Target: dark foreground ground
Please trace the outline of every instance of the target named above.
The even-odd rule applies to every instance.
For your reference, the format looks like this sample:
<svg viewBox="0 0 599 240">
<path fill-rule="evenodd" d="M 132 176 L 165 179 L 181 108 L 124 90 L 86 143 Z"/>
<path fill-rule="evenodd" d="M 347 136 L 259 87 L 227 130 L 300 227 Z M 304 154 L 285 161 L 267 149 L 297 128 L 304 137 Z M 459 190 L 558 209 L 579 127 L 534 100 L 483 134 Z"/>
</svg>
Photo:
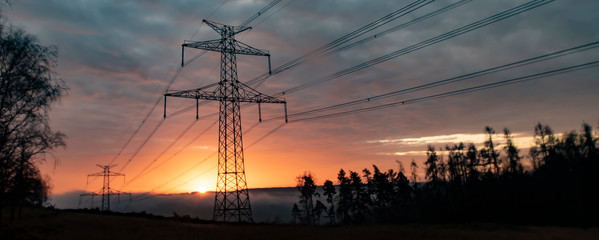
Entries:
<svg viewBox="0 0 599 240">
<path fill-rule="evenodd" d="M 298 239 L 305 240 L 322 239 L 335 240 L 358 239 L 474 239 L 505 239 L 512 240 L 525 239 L 529 240 L 540 239 L 599 239 L 599 228 L 556 227 L 544 226 L 520 226 L 489 224 L 449 225 L 426 225 L 420 224 L 365 226 L 321 226 L 269 225 L 265 224 L 247 225 L 240 225 L 218 224 L 181 219 L 166 218 L 137 215 L 108 215 L 91 212 L 83 212 L 37 209 L 26 209 L 21 219 L 11 224 L 7 224 L 7 218 L 4 219 L 0 231 L 0 240 L 19 239 L 83 239 L 87 240 L 96 239 L 200 239 Z"/>
</svg>

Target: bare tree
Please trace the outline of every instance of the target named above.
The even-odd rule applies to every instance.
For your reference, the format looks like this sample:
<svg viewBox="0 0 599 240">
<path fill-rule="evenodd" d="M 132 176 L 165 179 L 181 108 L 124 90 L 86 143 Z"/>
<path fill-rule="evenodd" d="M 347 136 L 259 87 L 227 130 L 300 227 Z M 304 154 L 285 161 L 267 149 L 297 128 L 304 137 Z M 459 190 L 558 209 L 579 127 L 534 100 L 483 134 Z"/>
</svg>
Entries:
<svg viewBox="0 0 599 240">
<path fill-rule="evenodd" d="M 64 139 L 65 135 L 59 132 L 52 131 L 48 122 L 48 115 L 51 105 L 62 97 L 67 91 L 63 80 L 57 77 L 55 73 L 57 52 L 56 48 L 41 45 L 35 36 L 26 33 L 20 29 L 9 26 L 0 26 L 0 215 L 6 203 L 21 208 L 29 197 L 26 184 L 33 184 L 31 180 L 39 180 L 37 184 L 44 184 L 35 165 L 36 161 L 44 160 L 46 153 L 59 146 L 65 146 Z M 28 174 L 34 172 L 38 174 Z"/>
</svg>

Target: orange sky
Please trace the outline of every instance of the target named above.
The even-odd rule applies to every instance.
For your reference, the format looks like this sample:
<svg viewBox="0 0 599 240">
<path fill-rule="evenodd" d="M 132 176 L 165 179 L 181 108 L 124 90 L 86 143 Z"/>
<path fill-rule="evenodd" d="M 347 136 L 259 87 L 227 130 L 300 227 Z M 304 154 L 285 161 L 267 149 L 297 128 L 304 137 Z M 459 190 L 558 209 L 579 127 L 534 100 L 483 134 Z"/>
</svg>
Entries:
<svg viewBox="0 0 599 240">
<path fill-rule="evenodd" d="M 221 0 L 200 1 L 193 4 L 182 1 L 153 2 L 108 0 L 103 1 L 16 1 L 2 12 L 8 21 L 37 36 L 42 44 L 57 46 L 59 52 L 57 72 L 70 89 L 69 94 L 53 107 L 50 116 L 53 129 L 65 133 L 68 147 L 52 152 L 58 163 L 49 155 L 41 167 L 43 174 L 51 178 L 54 194 L 81 190 L 94 191 L 101 188 L 101 179 L 92 179 L 86 184 L 87 175 L 102 171 L 95 164 L 108 164 L 119 152 L 163 93 L 181 61 L 181 44 L 185 40 L 203 41 L 218 38 L 212 29 L 200 23 L 203 18 L 231 25 L 239 24 L 266 5 L 270 0 L 255 1 L 231 0 L 219 7 Z M 248 146 L 280 125 L 282 121 L 264 122 L 243 135 L 248 187 L 254 188 L 295 186 L 296 176 L 311 170 L 320 185 L 327 179 L 335 180 L 339 169 L 359 171 L 374 164 L 383 169 L 398 168 L 397 159 L 407 168 L 413 158 L 420 163 L 419 175 L 422 181 L 424 152 L 428 143 L 439 148 L 460 141 L 482 143 L 484 127 L 488 125 L 500 132 L 506 126 L 521 140 L 518 145 L 526 149 L 530 144 L 534 126 L 539 122 L 550 125 L 558 133 L 577 129 L 585 121 L 595 126 L 599 117 L 596 104 L 599 100 L 599 72 L 596 67 L 578 71 L 487 90 L 328 119 L 290 123 L 252 146 Z M 365 69 L 285 96 L 290 114 L 369 97 L 474 72 L 599 40 L 598 1 L 553 1 L 525 13 Z M 408 4 L 403 1 L 285 1 L 250 25 L 254 28 L 239 35 L 238 40 L 271 53 L 273 68 L 280 66 Z M 256 89 L 267 94 L 274 94 L 330 75 L 384 55 L 397 51 L 522 4 L 528 0 L 474 1 L 351 49 L 311 59 L 301 65 L 272 76 Z M 217 160 L 214 156 L 199 164 L 216 150 L 218 137 L 216 126 L 158 168 L 124 186 L 122 177 L 113 179 L 111 187 L 125 192 L 183 192 L 215 188 Z M 131 158 L 163 116 L 161 101 L 125 150 L 116 158 L 113 170 L 126 175 L 125 181 L 129 181 L 147 166 L 151 169 L 171 156 L 217 120 L 216 116 L 200 120 L 161 158 L 155 159 L 196 118 L 193 111 L 170 117 L 177 110 L 196 105 L 194 101 L 173 98 L 168 101 L 168 117 L 136 157 Z M 411 92 L 349 108 L 353 109 L 421 97 L 527 75 L 597 60 L 598 49 L 590 50 L 499 72 L 440 87 Z M 191 58 L 201 52 L 189 50 L 186 54 L 187 64 L 169 89 L 178 90 L 195 88 L 218 81 L 219 53 L 207 53 L 191 63 Z M 239 80 L 246 81 L 266 72 L 267 64 L 265 57 L 239 56 L 238 61 Z M 372 36 L 392 26 L 397 26 L 446 6 L 454 1 L 434 1 L 428 5 L 363 36 Z M 243 131 L 258 123 L 257 105 L 242 109 Z M 263 119 L 283 116 L 282 105 L 262 104 Z M 200 107 L 200 116 L 215 113 L 218 108 L 217 102 Z"/>
</svg>

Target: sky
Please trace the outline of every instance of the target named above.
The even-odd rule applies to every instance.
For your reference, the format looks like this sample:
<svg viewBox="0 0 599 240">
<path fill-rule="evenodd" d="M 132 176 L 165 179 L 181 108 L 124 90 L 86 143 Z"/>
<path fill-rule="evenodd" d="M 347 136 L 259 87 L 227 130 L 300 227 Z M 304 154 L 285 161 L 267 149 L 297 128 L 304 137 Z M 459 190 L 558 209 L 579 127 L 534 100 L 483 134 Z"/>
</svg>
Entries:
<svg viewBox="0 0 599 240">
<path fill-rule="evenodd" d="M 111 169 L 126 176 L 112 179 L 112 188 L 127 192 L 170 193 L 213 190 L 216 184 L 218 129 L 216 116 L 201 118 L 172 147 L 168 148 L 195 120 L 194 110 L 170 115 L 195 104 L 194 100 L 169 98 L 167 106 L 167 118 L 144 144 L 162 118 L 162 96 L 170 80 L 174 78 L 170 91 L 196 88 L 219 81 L 219 53 L 190 49 L 185 52 L 185 67 L 177 74 L 181 58 L 181 45 L 184 40 L 203 41 L 220 37 L 201 20 L 205 19 L 229 25 L 238 25 L 267 5 L 271 0 L 141 0 L 133 1 L 111 0 L 16 0 L 2 10 L 6 22 L 37 36 L 41 44 L 57 46 L 59 52 L 57 72 L 70 90 L 60 103 L 53 105 L 50 120 L 53 129 L 66 134 L 67 148 L 55 150 L 40 166 L 43 175 L 51 179 L 53 194 L 61 194 L 76 191 L 95 191 L 101 188 L 101 179 L 87 176 L 102 171 L 96 164 L 118 164 Z M 258 106 L 251 105 L 242 109 L 243 138 L 247 181 L 250 188 L 286 187 L 295 186 L 298 175 L 310 170 L 320 185 L 327 179 L 335 180 L 339 169 L 358 171 L 376 165 L 382 169 L 397 169 L 400 163 L 407 167 L 413 158 L 420 164 L 418 175 L 422 181 L 426 146 L 430 144 L 439 148 L 460 142 L 483 144 L 485 126 L 491 126 L 499 133 L 509 127 L 524 156 L 533 141 L 534 126 L 539 122 L 550 125 L 557 134 L 579 129 L 583 121 L 598 127 L 599 71 L 596 67 L 510 85 L 338 117 L 301 121 L 291 117 L 289 123 L 279 128 L 283 120 L 258 122 Z M 599 2 L 587 0 L 556 0 L 534 9 L 367 68 L 284 96 L 290 114 L 374 96 L 478 71 L 597 41 L 599 37 Z M 253 29 L 236 35 L 236 39 L 254 47 L 270 51 L 273 68 L 280 66 L 407 5 L 413 1 L 327 0 L 320 1 L 284 0 L 249 24 Z M 257 90 L 266 94 L 275 94 L 424 41 L 527 2 L 523 0 L 490 1 L 473 0 L 453 9 L 355 47 L 330 55 L 314 57 L 300 65 L 269 77 Z M 407 100 L 548 71 L 599 60 L 599 49 L 590 49 L 561 57 L 434 88 L 408 93 L 339 110 L 343 111 Z M 267 58 L 254 56 L 237 56 L 239 80 L 245 82 L 268 71 Z M 354 41 L 374 35 L 459 1 L 437 0 L 364 35 Z M 283 106 L 276 104 L 262 104 L 263 119 L 284 116 Z M 213 102 L 199 107 L 200 116 L 216 113 L 219 103 Z M 498 143 L 503 144 L 502 134 L 497 134 Z"/>
</svg>

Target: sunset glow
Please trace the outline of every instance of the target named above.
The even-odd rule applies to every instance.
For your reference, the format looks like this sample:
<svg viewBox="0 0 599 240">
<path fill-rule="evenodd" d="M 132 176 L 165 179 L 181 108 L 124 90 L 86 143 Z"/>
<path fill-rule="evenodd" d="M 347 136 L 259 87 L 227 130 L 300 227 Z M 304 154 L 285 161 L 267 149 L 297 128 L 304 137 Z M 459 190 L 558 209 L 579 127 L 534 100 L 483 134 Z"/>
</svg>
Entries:
<svg viewBox="0 0 599 240">
<path fill-rule="evenodd" d="M 397 95 L 323 112 L 355 111 L 333 117 L 299 121 L 304 117 L 322 116 L 320 112 L 294 115 L 300 113 L 422 85 L 530 58 L 597 40 L 599 18 L 597 1 L 581 1 L 577 5 L 566 1 L 555 1 L 531 11 L 392 59 L 386 60 L 355 72 L 330 79 L 335 73 L 400 50 L 526 2 L 521 0 L 504 1 L 473 1 L 385 36 L 379 36 L 361 46 L 311 58 L 293 68 L 272 74 L 260 85 L 253 86 L 260 92 L 285 97 L 290 120 L 285 126 L 283 105 L 261 104 L 261 123 L 257 103 L 241 107 L 245 169 L 248 188 L 291 187 L 296 186 L 296 177 L 307 170 L 313 173 L 319 185 L 328 179 L 336 182 L 338 169 L 358 171 L 376 165 L 382 169 L 397 169 L 400 161 L 405 167 L 414 159 L 419 165 L 418 176 L 424 180 L 426 148 L 429 144 L 439 148 L 462 142 L 481 146 L 488 136 L 484 132 L 485 125 L 494 127 L 499 148 L 504 147 L 503 128 L 510 128 L 523 157 L 534 143 L 534 126 L 540 122 L 551 126 L 557 134 L 576 129 L 585 121 L 595 126 L 599 117 L 596 105 L 599 100 L 599 70 L 592 68 L 464 94 L 430 99 L 370 111 L 357 111 L 364 108 L 404 101 L 551 70 L 595 59 L 599 51 L 595 49 L 469 79 L 435 88 L 403 92 Z M 65 133 L 67 147 L 55 150 L 39 163 L 42 174 L 51 179 L 53 195 L 101 188 L 102 180 L 97 180 L 86 186 L 86 175 L 100 171 L 96 164 L 117 164 L 111 171 L 124 174 L 126 179 L 111 179 L 112 188 L 125 192 L 179 193 L 196 191 L 201 193 L 216 190 L 218 133 L 218 102 L 200 102 L 196 121 L 196 99 L 168 99 L 165 119 L 163 113 L 164 89 L 194 89 L 219 81 L 220 54 L 195 49 L 185 50 L 184 67 L 178 71 L 181 61 L 181 45 L 184 40 L 203 41 L 220 37 L 201 19 L 210 16 L 210 20 L 231 25 L 238 24 L 271 1 L 229 1 L 211 15 L 218 1 L 198 1 L 195 5 L 184 1 L 135 1 L 124 4 L 112 1 L 14 1 L 2 13 L 7 19 L 37 36 L 42 44 L 56 46 L 59 52 L 57 73 L 69 87 L 69 94 L 53 107 L 50 116 L 52 129 Z M 280 6 L 250 25 L 253 29 L 236 36 L 248 45 L 270 51 L 273 70 L 407 4 L 403 1 L 321 1 L 288 1 L 290 5 Z M 243 83 L 269 71 L 266 58 L 241 55 L 237 58 L 239 79 Z M 456 1 L 431 1 L 432 3 L 397 20 L 388 26 L 397 26 Z M 286 89 L 307 85 L 300 91 L 282 94 Z M 380 28 L 352 41 L 382 32 Z"/>
<path fill-rule="evenodd" d="M 207 192 L 207 188 L 203 186 L 198 186 L 197 189 L 198 192 L 201 193 L 205 193 Z"/>
</svg>

